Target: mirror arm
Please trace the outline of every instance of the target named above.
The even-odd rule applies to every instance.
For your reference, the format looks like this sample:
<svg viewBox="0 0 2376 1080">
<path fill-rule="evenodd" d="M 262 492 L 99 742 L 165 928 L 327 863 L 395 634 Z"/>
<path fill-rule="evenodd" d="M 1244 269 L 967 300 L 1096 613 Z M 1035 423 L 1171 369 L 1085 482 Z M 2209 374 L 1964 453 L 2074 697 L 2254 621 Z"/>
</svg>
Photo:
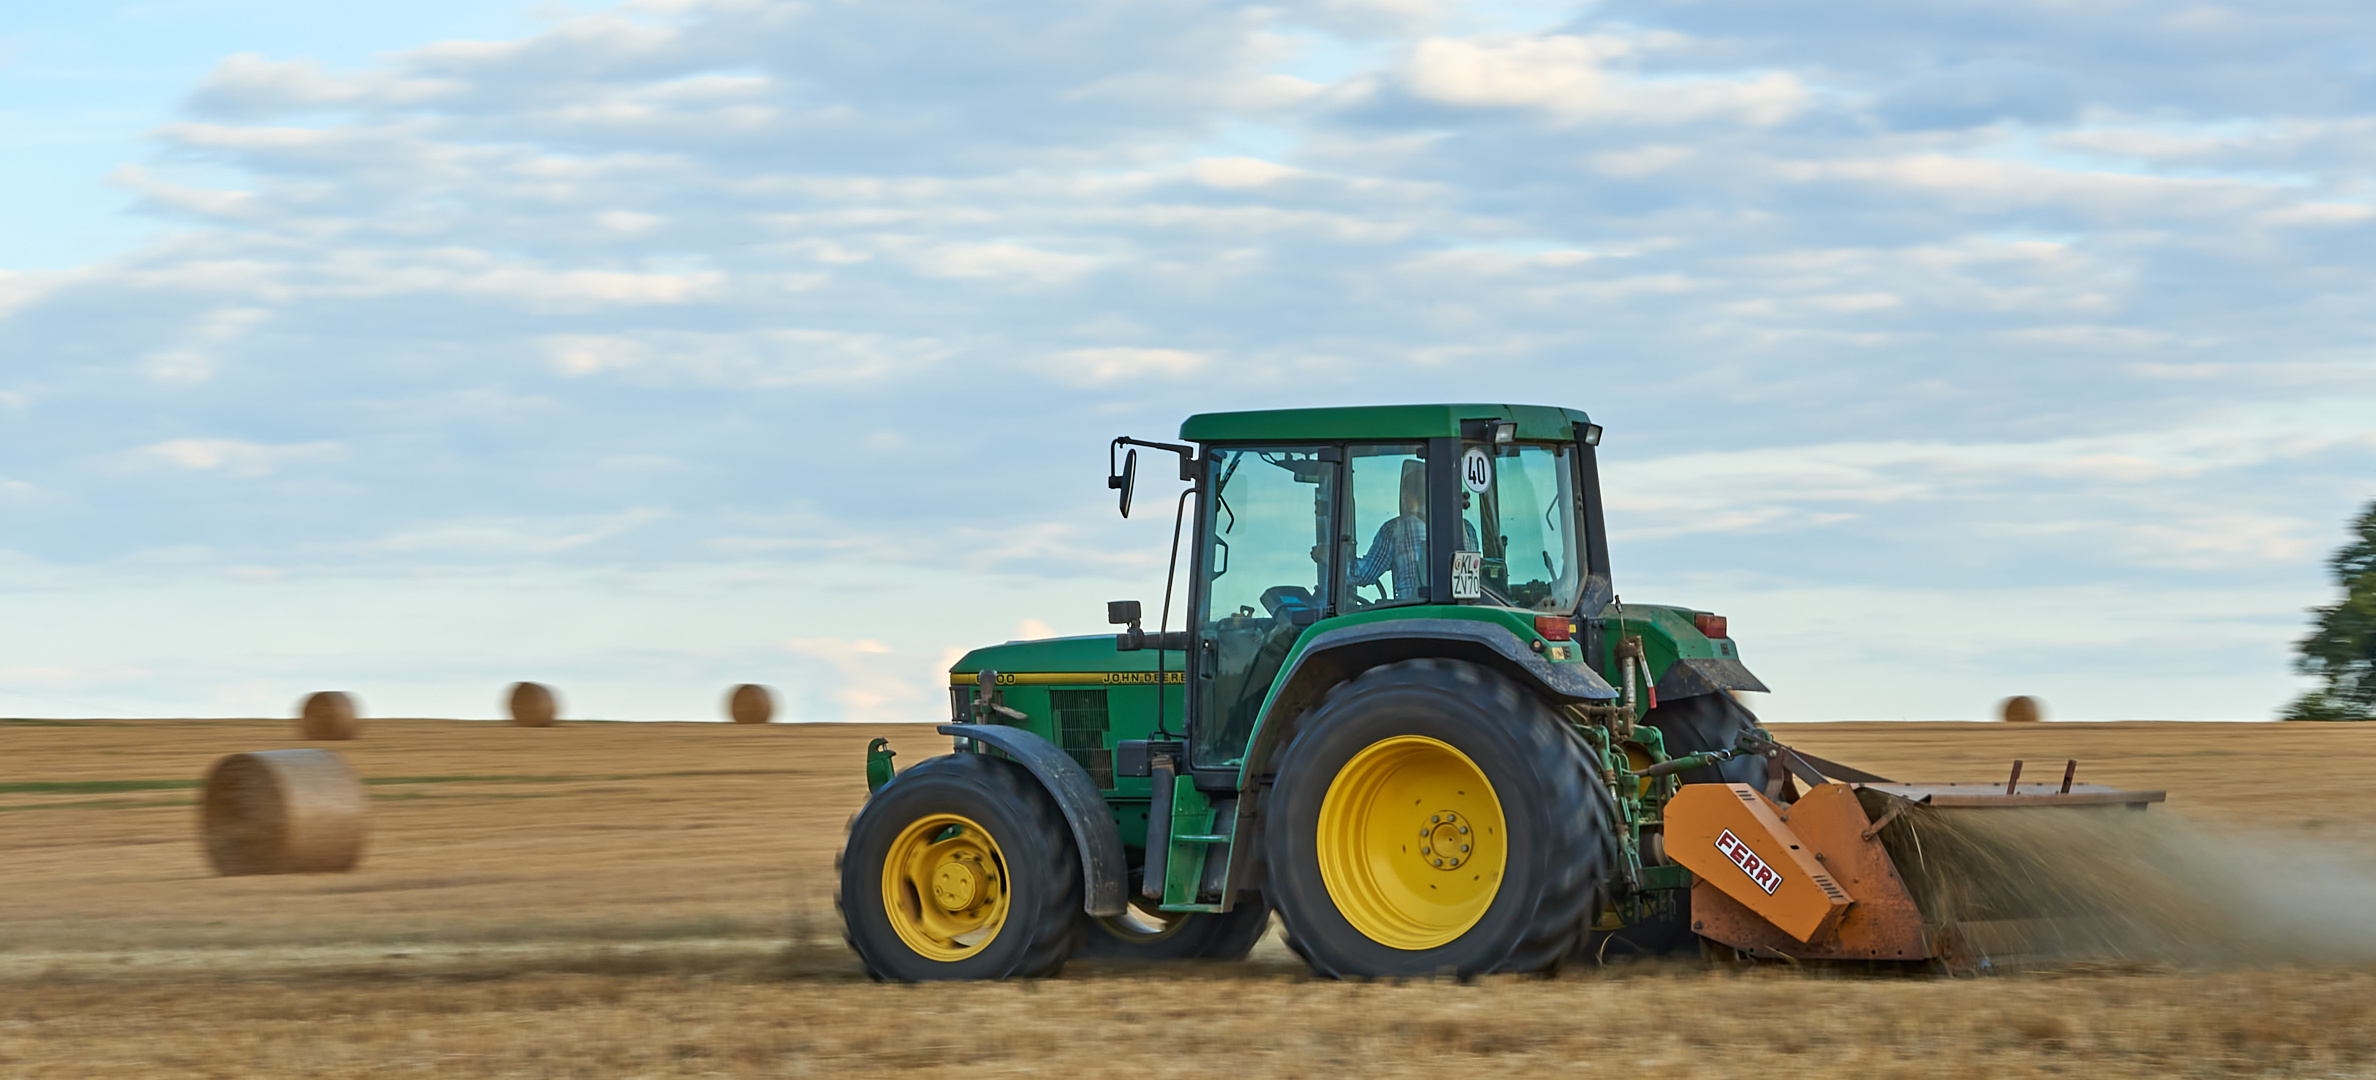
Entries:
<svg viewBox="0 0 2376 1080">
<path fill-rule="evenodd" d="M 1180 480 L 1192 481 L 1196 479 L 1193 467 L 1196 462 L 1196 448 L 1192 445 L 1146 441 L 1124 436 L 1114 438 L 1109 447 L 1109 478 L 1119 476 L 1118 455 L 1122 447 L 1127 445 L 1172 452 L 1180 457 Z"/>
<path fill-rule="evenodd" d="M 1186 652 L 1191 646 L 1191 637 L 1188 630 L 1149 632 L 1135 626 L 1116 636 L 1117 652 L 1132 652 L 1152 649 L 1166 651 Z"/>
</svg>

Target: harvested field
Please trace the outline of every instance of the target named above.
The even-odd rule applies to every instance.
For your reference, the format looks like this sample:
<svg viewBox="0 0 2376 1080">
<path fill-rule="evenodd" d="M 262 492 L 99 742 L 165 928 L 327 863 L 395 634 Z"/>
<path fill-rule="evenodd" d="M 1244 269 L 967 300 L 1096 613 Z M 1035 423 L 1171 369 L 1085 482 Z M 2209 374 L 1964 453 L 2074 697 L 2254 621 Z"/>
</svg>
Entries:
<svg viewBox="0 0 2376 1080">
<path fill-rule="evenodd" d="M 197 780 L 224 753 L 294 746 L 287 719 L 246 721 L 0 722 L 0 1076 L 1013 1076 L 1065 1069 L 1081 1075 L 1430 1076 L 1484 1067 L 1514 1077 L 1671 1068 L 1677 1075 L 2354 1076 L 2376 1073 L 2376 964 L 2216 971 L 2102 967 L 1978 980 L 1851 977 L 1784 970 L 1716 971 L 1681 962 L 1573 971 L 1556 979 L 1356 986 L 1316 983 L 1273 941 L 1246 963 L 1151 971 L 1077 964 L 1053 984 L 909 987 L 870 985 L 840 945 L 829 897 L 843 824 L 863 794 L 863 746 L 889 735 L 904 767 L 947 744 L 927 727 L 570 723 L 537 730 L 496 723 L 373 719 L 368 737 L 338 747 L 371 786 L 373 840 L 361 866 L 347 874 L 220 878 L 209 869 L 196 835 Z M 2170 789 L 2169 812 L 2225 834 L 2251 830 L 2262 849 L 2376 860 L 2376 725 L 1855 725 L 1778 728 L 1785 741 L 1901 779 L 1998 777 L 2020 756 L 2034 778 L 2077 756 L 2082 780 Z"/>
</svg>

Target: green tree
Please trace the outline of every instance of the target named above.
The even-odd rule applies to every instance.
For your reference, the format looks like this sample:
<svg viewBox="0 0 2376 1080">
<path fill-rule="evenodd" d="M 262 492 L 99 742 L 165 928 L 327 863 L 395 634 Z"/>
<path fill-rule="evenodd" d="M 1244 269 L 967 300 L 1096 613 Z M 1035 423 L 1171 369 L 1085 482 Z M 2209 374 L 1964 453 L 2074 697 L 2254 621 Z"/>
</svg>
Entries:
<svg viewBox="0 0 2376 1080">
<path fill-rule="evenodd" d="M 2284 720 L 2376 720 L 2376 502 L 2353 522 L 2353 540 L 2337 552 L 2330 563 L 2344 596 L 2339 603 L 2311 609 L 2315 617 L 2313 632 L 2297 644 L 2299 671 L 2322 678 L 2326 686 L 2293 702 L 2283 713 Z"/>
</svg>

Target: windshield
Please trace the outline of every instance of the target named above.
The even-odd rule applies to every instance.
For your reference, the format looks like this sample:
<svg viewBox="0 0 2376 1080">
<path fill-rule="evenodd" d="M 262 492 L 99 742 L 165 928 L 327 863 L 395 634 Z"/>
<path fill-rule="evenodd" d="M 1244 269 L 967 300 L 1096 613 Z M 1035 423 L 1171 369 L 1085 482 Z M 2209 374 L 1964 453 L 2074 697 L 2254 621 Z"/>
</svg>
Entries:
<svg viewBox="0 0 2376 1080">
<path fill-rule="evenodd" d="M 1493 446 L 1471 443 L 1464 454 L 1484 453 L 1490 464 L 1489 478 L 1464 477 L 1462 519 L 1483 539 L 1483 602 L 1546 612 L 1574 611 L 1581 577 L 1575 506 L 1570 494 L 1575 488 L 1572 446 L 1524 444 Z"/>
<path fill-rule="evenodd" d="M 1193 762 L 1201 767 L 1218 765 L 1241 757 L 1264 700 L 1295 640 L 1329 605 L 1327 569 L 1337 467 L 1311 447 L 1217 449 L 1208 454 L 1209 492 L 1204 529 L 1208 544 L 1203 566 L 1204 614 L 1198 628 L 1194 691 L 1202 702 L 1191 729 Z"/>
</svg>

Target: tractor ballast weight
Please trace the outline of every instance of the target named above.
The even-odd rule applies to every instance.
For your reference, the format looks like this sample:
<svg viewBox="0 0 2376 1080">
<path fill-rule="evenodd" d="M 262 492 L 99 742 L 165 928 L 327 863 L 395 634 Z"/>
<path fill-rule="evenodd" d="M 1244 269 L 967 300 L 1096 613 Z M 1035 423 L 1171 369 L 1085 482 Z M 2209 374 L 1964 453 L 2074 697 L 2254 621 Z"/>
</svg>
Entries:
<svg viewBox="0 0 2376 1080">
<path fill-rule="evenodd" d="M 1322 974 L 1341 977 L 1545 970 L 1581 947 L 1659 952 L 1692 945 L 1736 955 L 1984 967 L 2049 952 L 2094 914 L 1940 882 L 1930 868 L 1953 837 L 1934 817 L 1974 807 L 2139 808 L 2161 794 L 2063 785 L 1905 785 L 1778 746 L 1729 692 L 1767 689 L 1742 662 L 1725 618 L 1690 608 L 1621 604 L 1612 589 L 1595 454 L 1601 430 L 1581 411 L 1536 406 L 1426 405 L 1207 414 L 1186 421 L 1178 444 L 1114 439 L 1107 482 L 1129 515 L 1140 448 L 1179 457 L 1174 549 L 1192 520 L 1182 629 L 1172 630 L 1173 581 L 1150 631 L 1137 601 L 1108 605 L 1121 634 L 1015 642 L 970 651 L 950 668 L 951 735 L 959 753 L 894 774 L 887 749 L 869 747 L 870 800 L 853 822 L 839 893 L 851 943 L 875 976 L 900 980 L 1051 975 L 1069 955 L 1155 959 L 1244 956 L 1277 910 L 1294 948 Z M 1991 866 L 2015 865 L 2019 853 L 1985 852 Z"/>
</svg>

